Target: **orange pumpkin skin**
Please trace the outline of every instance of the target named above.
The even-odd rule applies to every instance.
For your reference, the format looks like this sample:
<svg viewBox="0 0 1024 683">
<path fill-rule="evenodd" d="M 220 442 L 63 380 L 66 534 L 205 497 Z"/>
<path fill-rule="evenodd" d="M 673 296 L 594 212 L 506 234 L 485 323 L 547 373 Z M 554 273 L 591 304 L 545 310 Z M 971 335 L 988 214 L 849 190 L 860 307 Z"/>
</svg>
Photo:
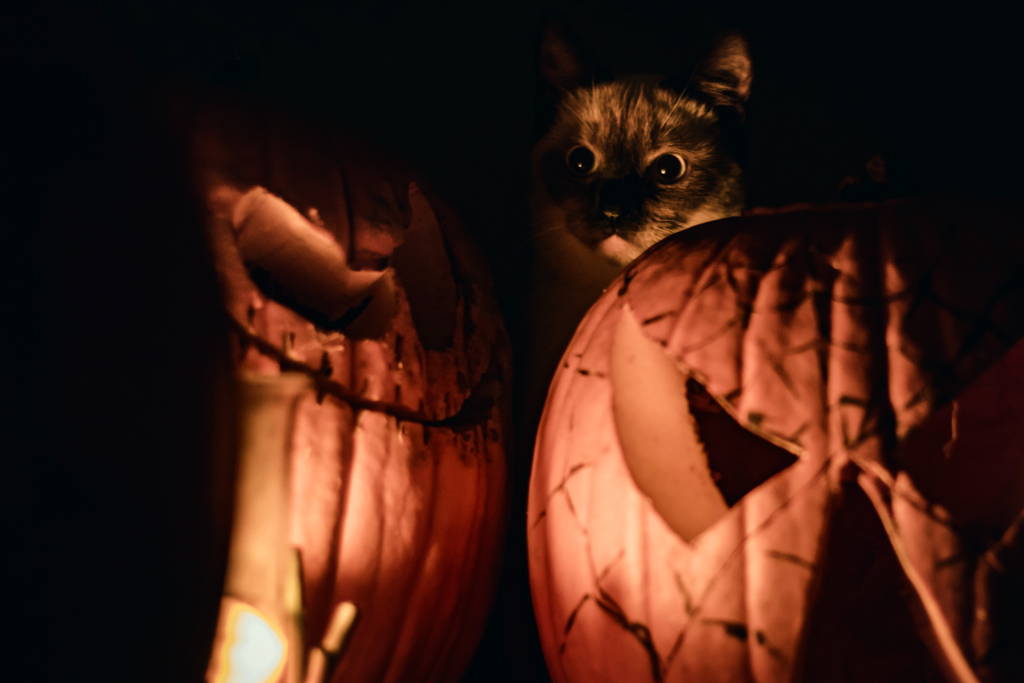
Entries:
<svg viewBox="0 0 1024 683">
<path fill-rule="evenodd" d="M 290 438 L 291 485 L 288 538 L 301 557 L 304 649 L 320 644 L 335 606 L 349 600 L 360 612 L 330 681 L 454 681 L 465 667 L 480 636 L 494 590 L 505 511 L 505 464 L 506 396 L 500 391 L 508 372 L 509 351 L 485 275 L 452 214 L 395 165 L 353 148 L 332 146 L 324 137 L 302 143 L 255 125 L 272 155 L 240 172 L 225 161 L 231 154 L 202 155 L 206 173 L 245 193 L 255 180 L 296 212 L 299 228 L 331 236 L 354 275 L 370 272 L 385 282 L 382 318 L 356 338 L 343 327 L 326 327 L 320 317 L 275 298 L 291 281 L 307 288 L 301 303 L 317 312 L 316 287 L 302 283 L 302 264 L 268 262 L 283 274 L 273 295 L 257 285 L 245 261 L 244 232 L 211 210 L 211 226 L 228 313 L 235 327 L 240 371 L 252 374 L 305 373 L 314 385 L 296 403 Z M 229 150 L 234 143 L 226 134 L 216 144 Z M 406 281 L 426 290 L 407 294 Z M 402 255 L 403 244 L 413 245 L 416 254 Z M 372 263 L 355 263 L 369 252 Z"/>
<path fill-rule="evenodd" d="M 908 202 L 738 218 L 708 224 L 668 238 L 631 265 L 597 302 L 577 329 L 552 382 L 536 441 L 528 514 L 530 579 L 539 633 L 554 681 L 738 681 L 943 679 L 1014 680 L 1024 662 L 1007 644 L 1007 603 L 1020 607 L 1024 487 L 1019 458 L 1024 430 L 1008 410 L 993 408 L 996 383 L 1004 405 L 1024 404 L 1019 380 L 1024 378 L 1022 250 L 1019 221 L 993 208 Z M 757 486 L 689 544 L 673 531 L 630 475 L 615 426 L 610 357 L 621 316 L 631 316 L 684 375 L 696 379 L 738 424 L 799 456 L 795 463 Z M 851 598 L 868 606 L 861 622 L 835 606 Z M 886 651 L 872 632 L 894 633 L 907 652 Z M 950 436 L 951 399 L 959 404 L 959 434 Z M 743 451 L 722 454 L 742 468 Z M 965 471 L 985 488 L 966 488 Z M 866 556 L 864 570 L 844 572 Z"/>
</svg>

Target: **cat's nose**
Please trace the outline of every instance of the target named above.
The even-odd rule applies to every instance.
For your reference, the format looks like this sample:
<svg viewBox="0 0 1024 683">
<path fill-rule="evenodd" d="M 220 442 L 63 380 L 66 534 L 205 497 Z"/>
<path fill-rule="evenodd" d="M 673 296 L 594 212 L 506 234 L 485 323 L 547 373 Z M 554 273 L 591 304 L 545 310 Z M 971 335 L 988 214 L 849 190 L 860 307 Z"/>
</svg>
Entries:
<svg viewBox="0 0 1024 683">
<path fill-rule="evenodd" d="M 638 212 L 647 194 L 643 179 L 638 176 L 626 176 L 628 177 L 608 180 L 601 186 L 598 196 L 598 212 L 604 220 L 616 221 Z"/>
</svg>

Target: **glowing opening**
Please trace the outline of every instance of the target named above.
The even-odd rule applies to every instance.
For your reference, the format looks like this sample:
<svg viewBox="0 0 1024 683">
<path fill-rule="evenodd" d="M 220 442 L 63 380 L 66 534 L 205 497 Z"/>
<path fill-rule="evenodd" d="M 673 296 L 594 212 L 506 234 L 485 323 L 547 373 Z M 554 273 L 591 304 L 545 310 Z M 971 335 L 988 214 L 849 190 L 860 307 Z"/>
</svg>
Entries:
<svg viewBox="0 0 1024 683">
<path fill-rule="evenodd" d="M 208 678 L 211 683 L 272 683 L 278 680 L 284 668 L 287 652 L 287 644 L 283 634 L 271 621 L 252 606 L 230 597 L 225 597 L 214 652 L 214 656 Z"/>
</svg>

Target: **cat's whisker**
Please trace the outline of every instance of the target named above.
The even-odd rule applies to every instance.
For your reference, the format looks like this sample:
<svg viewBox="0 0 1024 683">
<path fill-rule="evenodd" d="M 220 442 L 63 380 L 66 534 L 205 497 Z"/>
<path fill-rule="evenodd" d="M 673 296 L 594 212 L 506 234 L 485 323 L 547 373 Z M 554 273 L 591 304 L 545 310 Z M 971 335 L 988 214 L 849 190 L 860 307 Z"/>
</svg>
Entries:
<svg viewBox="0 0 1024 683">
<path fill-rule="evenodd" d="M 684 91 L 679 94 L 668 113 L 665 117 L 666 120 L 670 121 L 673 115 L 685 98 L 685 88 Z"/>
<path fill-rule="evenodd" d="M 535 237 L 541 237 L 552 233 L 559 232 L 565 232 L 565 227 L 558 225 L 554 225 L 534 232 L 533 235 Z"/>
</svg>

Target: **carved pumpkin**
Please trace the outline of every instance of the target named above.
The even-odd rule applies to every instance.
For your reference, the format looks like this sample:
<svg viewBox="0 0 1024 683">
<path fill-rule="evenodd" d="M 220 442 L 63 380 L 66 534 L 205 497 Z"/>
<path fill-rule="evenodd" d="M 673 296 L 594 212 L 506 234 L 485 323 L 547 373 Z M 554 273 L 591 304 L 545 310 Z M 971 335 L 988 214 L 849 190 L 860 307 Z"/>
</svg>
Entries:
<svg viewBox="0 0 1024 683">
<path fill-rule="evenodd" d="M 580 325 L 554 378 L 537 438 L 528 513 L 531 588 L 545 657 L 555 681 L 789 681 L 1022 680 L 1024 656 L 1007 640 L 1024 604 L 1024 425 L 1024 342 L 1024 245 L 1020 222 L 987 207 L 908 202 L 751 216 L 715 222 L 675 235 L 633 263 L 603 295 Z"/>
<path fill-rule="evenodd" d="M 269 125 L 251 116 L 208 125 L 199 136 L 199 176 L 207 198 L 227 311 L 236 331 L 240 373 L 272 387 L 245 406 L 257 448 L 282 449 L 288 496 L 271 484 L 238 503 L 248 527 L 236 526 L 236 539 L 254 537 L 267 559 L 247 563 L 241 550 L 235 575 L 229 565 L 225 610 L 221 640 L 210 674 L 233 656 L 230 644 L 251 615 L 236 605 L 240 599 L 271 626 L 249 629 L 266 642 L 289 641 L 288 665 L 261 664 L 272 680 L 333 681 L 452 680 L 463 670 L 480 635 L 495 583 L 505 501 L 504 418 L 508 350 L 485 276 L 451 213 L 399 168 L 353 144 L 291 125 Z M 286 587 L 290 547 L 298 549 L 302 603 Z M 342 653 L 338 651 L 346 627 L 337 625 L 340 604 L 359 611 Z M 235 576 L 270 569 L 277 573 L 263 587 Z M 263 462 L 268 473 L 274 468 L 274 454 L 248 456 L 243 442 L 242 461 Z M 306 380 L 273 389 L 273 378 L 284 372 Z"/>
</svg>

